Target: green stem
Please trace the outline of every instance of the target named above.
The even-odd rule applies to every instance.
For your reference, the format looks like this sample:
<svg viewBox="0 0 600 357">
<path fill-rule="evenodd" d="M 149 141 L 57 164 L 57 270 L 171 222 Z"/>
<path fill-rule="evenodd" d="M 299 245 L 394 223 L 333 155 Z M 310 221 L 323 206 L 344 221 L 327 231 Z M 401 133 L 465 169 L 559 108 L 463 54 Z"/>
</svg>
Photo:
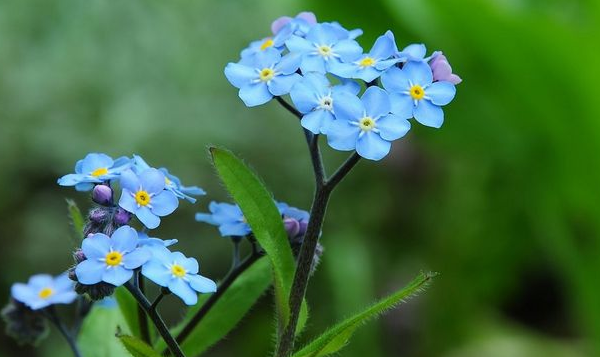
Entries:
<svg viewBox="0 0 600 357">
<path fill-rule="evenodd" d="M 76 341 L 74 337 L 68 330 L 64 325 L 58 316 L 53 306 L 51 306 L 46 309 L 46 316 L 56 327 L 67 342 L 73 353 L 74 357 L 80 357 L 82 356 L 77 345 Z"/>
</svg>

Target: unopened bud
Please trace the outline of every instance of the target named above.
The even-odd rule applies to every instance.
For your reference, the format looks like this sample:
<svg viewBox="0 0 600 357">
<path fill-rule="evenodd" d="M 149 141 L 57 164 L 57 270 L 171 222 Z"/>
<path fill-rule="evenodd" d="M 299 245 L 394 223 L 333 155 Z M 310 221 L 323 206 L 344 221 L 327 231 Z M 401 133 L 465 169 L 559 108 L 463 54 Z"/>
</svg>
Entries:
<svg viewBox="0 0 600 357">
<path fill-rule="evenodd" d="M 114 221 L 117 225 L 125 225 L 129 222 L 131 218 L 131 214 L 123 209 L 122 208 L 118 208 L 116 214 L 115 212 Z"/>
<path fill-rule="evenodd" d="M 92 195 L 92 197 L 93 201 L 101 205 L 110 206 L 112 203 L 112 199 L 113 193 L 112 189 L 108 186 L 104 185 L 96 185 L 93 190 Z"/>
<path fill-rule="evenodd" d="M 81 249 L 78 249 L 73 252 L 73 257 L 76 263 L 79 263 L 87 259 L 85 255 Z"/>
<path fill-rule="evenodd" d="M 299 222 L 295 219 L 286 217 L 283 221 L 285 229 L 287 233 L 289 238 L 292 238 L 297 236 L 300 230 L 300 222 Z"/>
</svg>

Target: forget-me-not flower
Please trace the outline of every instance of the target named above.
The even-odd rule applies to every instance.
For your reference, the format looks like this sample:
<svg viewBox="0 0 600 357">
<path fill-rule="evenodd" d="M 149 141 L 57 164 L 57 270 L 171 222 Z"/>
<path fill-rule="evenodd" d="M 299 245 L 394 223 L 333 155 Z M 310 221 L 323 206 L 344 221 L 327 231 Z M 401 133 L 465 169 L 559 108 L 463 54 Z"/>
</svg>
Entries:
<svg viewBox="0 0 600 357">
<path fill-rule="evenodd" d="M 133 270 L 140 267 L 150 259 L 152 255 L 148 250 L 138 247 L 138 234 L 134 229 L 129 226 L 123 226 L 114 231 L 111 237 L 101 233 L 97 233 L 83 240 L 81 250 L 87 259 L 77 264 L 75 271 L 79 283 L 87 285 L 91 285 L 103 282 L 111 284 L 115 286 L 119 286 L 130 280 L 133 275 Z"/>
<path fill-rule="evenodd" d="M 332 86 L 327 78 L 323 74 L 315 73 L 307 73 L 292 89 L 290 93 L 291 98 L 297 110 L 304 115 L 301 120 L 301 125 L 315 134 L 327 134 L 327 129 L 335 119 L 333 105 L 340 92 L 348 92 L 357 95 L 361 87 L 354 81 L 349 81 L 352 85 L 343 84 Z"/>
<path fill-rule="evenodd" d="M 336 119 L 329 128 L 327 136 L 329 145 L 335 149 L 345 151 L 356 150 L 359 155 L 370 160 L 380 160 L 389 153 L 392 141 L 402 137 L 410 130 L 409 116 L 402 117 L 398 115 L 390 114 L 391 105 L 388 93 L 378 87 L 369 87 L 364 93 L 360 99 L 356 96 L 343 93 L 334 104 L 334 109 L 336 113 Z"/>
<path fill-rule="evenodd" d="M 300 68 L 303 74 L 311 72 L 318 72 L 324 74 L 330 70 L 331 63 L 336 62 L 350 62 L 358 58 L 362 53 L 362 49 L 356 41 L 347 38 L 348 34 L 343 28 L 328 24 L 317 24 L 311 28 L 307 35 L 303 38 L 298 36 L 292 36 L 286 42 L 287 48 L 292 52 L 302 54 L 302 61 Z"/>
<path fill-rule="evenodd" d="M 392 113 L 404 117 L 413 117 L 420 123 L 427 126 L 438 128 L 443 124 L 444 116 L 441 106 L 448 104 L 454 97 L 456 91 L 455 87 L 452 83 L 445 81 L 433 82 L 433 75 L 430 66 L 424 62 L 415 62 L 409 61 L 404 65 L 402 69 L 396 68 L 390 68 L 381 78 L 383 86 L 390 92 L 390 97 L 392 105 Z"/>
<path fill-rule="evenodd" d="M 245 236 L 251 233 L 252 231 L 245 218 L 242 211 L 238 205 L 226 203 L 218 203 L 213 201 L 209 205 L 210 214 L 206 213 L 197 213 L 195 216 L 196 221 L 208 223 L 212 225 L 218 226 L 221 235 L 225 237 L 230 236 Z"/>
<path fill-rule="evenodd" d="M 130 159 L 125 157 L 118 158 L 117 160 L 113 160 L 110 156 L 100 153 L 90 153 L 83 159 L 76 162 L 74 174 L 68 174 L 58 179 L 58 184 L 62 186 L 75 186 L 76 190 L 81 191 L 87 191 L 92 189 L 96 184 L 118 178 L 122 171 L 126 170 L 130 165 Z"/>
<path fill-rule="evenodd" d="M 282 57 L 278 50 L 273 48 L 269 48 L 256 54 L 254 64 L 250 65 L 242 63 L 229 63 L 225 69 L 225 75 L 232 85 L 239 89 L 239 96 L 248 107 L 264 104 L 273 98 L 273 96 L 280 96 L 288 94 L 293 85 L 301 78 L 299 74 L 295 73 L 300 64 L 301 56 L 297 54 L 290 53 Z"/>
<path fill-rule="evenodd" d="M 54 304 L 68 304 L 74 301 L 78 294 L 74 290 L 74 282 L 70 280 L 67 274 L 64 273 L 56 277 L 46 274 L 40 274 L 31 276 L 27 284 L 19 283 L 13 284 L 11 288 L 11 296 L 16 300 L 26 305 L 33 310 L 41 309 Z"/>
<path fill-rule="evenodd" d="M 166 182 L 164 174 L 160 171 L 153 168 L 145 170 L 138 175 L 131 170 L 124 171 L 121 175 L 121 180 L 122 194 L 119 202 L 119 206 L 136 216 L 147 228 L 152 229 L 156 228 L 160 223 L 160 217 L 165 216 L 171 213 L 177 208 L 179 203 L 175 193 L 165 189 Z"/>
<path fill-rule="evenodd" d="M 343 78 L 352 78 L 361 79 L 367 82 L 371 82 L 380 76 L 382 72 L 397 63 L 400 60 L 392 57 L 395 53 L 396 46 L 392 38 L 386 35 L 381 35 L 376 41 L 369 53 L 364 54 L 354 61 L 347 63 L 338 63 L 332 62 L 330 65 L 330 72 Z"/>
<path fill-rule="evenodd" d="M 211 293 L 216 291 L 217 287 L 214 281 L 198 274 L 199 270 L 199 265 L 196 259 L 186 257 L 180 252 L 174 252 L 162 251 L 154 254 L 151 260 L 142 266 L 142 274 L 146 277 L 162 287 L 167 287 L 171 292 L 179 297 L 188 305 L 193 305 L 197 303 L 198 299 L 197 293 Z"/>
</svg>

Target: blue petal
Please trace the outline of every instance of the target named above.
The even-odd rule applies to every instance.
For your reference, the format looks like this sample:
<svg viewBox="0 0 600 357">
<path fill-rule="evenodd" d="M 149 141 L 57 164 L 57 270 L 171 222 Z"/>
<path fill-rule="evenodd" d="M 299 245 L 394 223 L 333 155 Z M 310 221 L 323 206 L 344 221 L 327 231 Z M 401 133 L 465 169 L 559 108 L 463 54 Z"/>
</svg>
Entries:
<svg viewBox="0 0 600 357">
<path fill-rule="evenodd" d="M 376 126 L 380 131 L 380 136 L 384 139 L 389 141 L 396 140 L 404 136 L 410 130 L 411 126 L 408 120 L 394 114 L 390 114 L 381 118 L 376 121 Z"/>
<path fill-rule="evenodd" d="M 365 109 L 363 103 L 359 98 L 352 94 L 347 92 L 342 92 L 337 95 L 333 103 L 334 112 L 337 120 L 348 121 L 355 121 L 363 116 Z"/>
<path fill-rule="evenodd" d="M 329 72 L 337 76 L 344 78 L 353 78 L 355 73 L 357 69 L 356 65 L 351 63 L 343 63 L 335 61 L 329 61 Z"/>
<path fill-rule="evenodd" d="M 89 153 L 84 159 L 81 165 L 81 169 L 84 174 L 90 173 L 94 171 L 99 168 L 108 168 L 113 166 L 113 162 L 112 158 L 105 154 L 99 153 Z"/>
<path fill-rule="evenodd" d="M 382 71 L 386 70 L 394 65 L 399 62 L 400 62 L 400 60 L 396 58 L 391 58 L 393 59 L 382 60 L 377 62 L 374 67 L 378 70 L 381 71 Z"/>
<path fill-rule="evenodd" d="M 73 186 L 85 180 L 86 176 L 87 175 L 79 174 L 67 174 L 58 179 L 57 183 L 62 186 Z"/>
<path fill-rule="evenodd" d="M 302 56 L 297 53 L 290 53 L 281 58 L 280 62 L 276 64 L 274 68 L 276 72 L 281 73 L 287 75 L 291 74 L 297 71 L 302 61 Z"/>
<path fill-rule="evenodd" d="M 111 245 L 111 239 L 103 233 L 97 233 L 85 239 L 82 242 L 82 250 L 85 255 L 87 259 L 94 259 L 103 258 L 109 253 Z"/>
<path fill-rule="evenodd" d="M 401 51 L 401 55 L 405 56 L 410 60 L 414 61 L 423 60 L 426 54 L 426 48 L 424 44 L 411 44 L 406 47 Z"/>
<path fill-rule="evenodd" d="M 152 256 L 150 252 L 145 248 L 138 248 L 133 251 L 127 254 L 123 258 L 123 266 L 127 269 L 134 269 L 138 268 L 147 262 Z"/>
<path fill-rule="evenodd" d="M 390 101 L 388 93 L 378 87 L 374 86 L 368 88 L 364 93 L 361 98 L 365 108 L 366 114 L 370 117 L 375 119 L 388 114 L 390 111 Z"/>
<path fill-rule="evenodd" d="M 356 150 L 359 155 L 367 159 L 374 160 L 379 160 L 386 156 L 389 152 L 391 147 L 391 143 L 383 139 L 377 134 L 372 131 L 367 132 L 359 138 L 356 144 Z"/>
<path fill-rule="evenodd" d="M 178 206 L 179 202 L 176 196 L 171 192 L 166 190 L 151 198 L 151 206 L 152 204 L 151 212 L 159 216 L 164 216 L 172 213 Z"/>
<path fill-rule="evenodd" d="M 241 210 L 237 205 L 225 203 L 218 203 L 214 201 L 210 203 L 209 208 L 213 215 L 213 219 L 218 222 L 221 223 L 234 221 L 235 222 L 243 220 L 243 214 Z"/>
<path fill-rule="evenodd" d="M 175 261 L 179 263 L 186 271 L 189 274 L 197 274 L 199 270 L 199 265 L 196 259 L 191 257 L 186 257 L 180 252 L 174 252 L 174 255 L 175 254 L 179 253 L 180 255 L 176 257 Z"/>
<path fill-rule="evenodd" d="M 41 289 L 52 286 L 54 284 L 54 280 L 52 276 L 48 274 L 37 274 L 32 276 L 31 276 L 29 280 L 28 281 L 28 285 L 33 288 L 36 289 Z"/>
<path fill-rule="evenodd" d="M 378 60 L 387 59 L 393 55 L 395 51 L 395 43 L 389 36 L 383 35 L 377 39 L 372 48 L 369 54 L 371 57 Z"/>
<path fill-rule="evenodd" d="M 297 36 L 291 36 L 285 43 L 286 47 L 288 48 L 290 52 L 303 53 L 311 51 L 314 49 L 313 45 L 308 41 L 307 40 Z"/>
<path fill-rule="evenodd" d="M 151 212 L 149 208 L 144 206 L 142 206 L 137 209 L 135 213 L 136 217 L 149 229 L 153 229 L 159 226 L 160 222 L 160 218 Z"/>
<path fill-rule="evenodd" d="M 67 273 L 64 273 L 54 278 L 53 286 L 54 286 L 56 290 L 61 291 L 72 291 L 74 286 L 74 282 L 69 278 Z"/>
<path fill-rule="evenodd" d="M 199 222 L 204 222 L 213 225 L 220 225 L 213 219 L 213 215 L 212 214 L 202 213 L 196 213 L 195 218 L 195 220 Z"/>
<path fill-rule="evenodd" d="M 380 76 L 381 72 L 382 71 L 379 71 L 374 67 L 357 68 L 357 69 L 352 78 L 356 78 L 361 79 L 366 82 L 371 82 Z"/>
<path fill-rule="evenodd" d="M 456 93 L 456 88 L 452 83 L 445 81 L 442 81 L 433 83 L 425 89 L 425 93 L 426 97 L 430 99 L 433 104 L 440 106 L 446 105 L 451 102 L 454 97 Z"/>
<path fill-rule="evenodd" d="M 310 30 L 306 36 L 307 40 L 318 45 L 330 45 L 338 40 L 337 35 L 337 31 L 329 24 L 318 24 L 310 29 Z"/>
<path fill-rule="evenodd" d="M 137 203 L 133 195 L 129 190 L 123 188 L 121 196 L 119 200 L 119 206 L 125 210 L 129 212 L 134 213 L 137 211 L 138 207 Z"/>
<path fill-rule="evenodd" d="M 193 275 L 188 277 L 190 286 L 195 290 L 201 293 L 211 293 L 216 292 L 217 288 L 216 283 L 212 280 L 200 275 Z"/>
<path fill-rule="evenodd" d="M 78 264 L 75 269 L 77 280 L 81 283 L 86 285 L 90 285 L 98 283 L 102 281 L 102 277 L 103 273 L 107 265 L 97 260 L 92 260 L 88 259 Z"/>
<path fill-rule="evenodd" d="M 326 133 L 328 127 L 330 126 L 334 119 L 333 115 L 329 111 L 321 109 L 310 112 L 302 117 L 301 122 L 301 126 L 315 134 Z"/>
<path fill-rule="evenodd" d="M 396 67 L 391 67 L 385 72 L 381 75 L 381 80 L 384 88 L 390 92 L 398 92 L 407 91 L 410 87 L 408 78 L 405 72 L 400 69 Z"/>
<path fill-rule="evenodd" d="M 75 173 L 79 174 L 83 174 L 82 168 L 83 162 L 85 160 L 81 159 L 76 162 L 75 169 Z"/>
<path fill-rule="evenodd" d="M 414 108 L 414 118 L 420 123 L 427 126 L 435 128 L 439 128 L 443 125 L 444 117 L 443 110 L 439 107 L 426 100 L 420 100 L 416 108 Z"/>
<path fill-rule="evenodd" d="M 427 63 L 423 62 L 408 62 L 403 66 L 402 71 L 404 71 L 409 80 L 416 84 L 420 85 L 424 87 L 432 83 L 433 77 L 432 71 L 430 67 Z"/>
<path fill-rule="evenodd" d="M 77 191 L 83 192 L 91 190 L 95 185 L 91 183 L 80 183 L 74 186 Z M 89 180 L 92 181 L 96 181 L 94 180 Z"/>
<path fill-rule="evenodd" d="M 276 75 L 273 79 L 269 81 L 267 85 L 270 92 L 275 96 L 281 96 L 289 93 L 291 89 L 295 83 L 302 78 L 299 74 L 295 73 L 289 75 Z"/>
<path fill-rule="evenodd" d="M 244 236 L 250 233 L 251 230 L 248 224 L 243 222 L 237 223 L 226 223 L 219 226 L 219 230 L 222 236 Z"/>
<path fill-rule="evenodd" d="M 309 112 L 318 105 L 318 100 L 317 95 L 308 79 L 312 74 L 308 74 L 304 79 L 295 84 L 290 92 L 290 96 L 296 108 L 302 113 L 307 113 Z"/>
<path fill-rule="evenodd" d="M 176 278 L 171 280 L 168 285 L 169 290 L 174 294 L 181 298 L 185 304 L 190 305 L 195 305 L 198 299 L 197 294 L 189 285 L 180 278 Z"/>
<path fill-rule="evenodd" d="M 327 137 L 329 145 L 333 148 L 337 150 L 347 151 L 354 150 L 356 146 L 356 142 L 361 129 L 354 125 L 351 125 L 349 121 L 337 119 L 329 126 Z"/>
<path fill-rule="evenodd" d="M 259 82 L 243 86 L 239 91 L 239 96 L 246 105 L 246 106 L 251 107 L 261 105 L 271 100 L 273 96 L 269 91 L 265 82 Z"/>
<path fill-rule="evenodd" d="M 49 303 L 54 304 L 69 304 L 74 301 L 77 297 L 77 293 L 74 291 L 60 291 L 62 292 L 57 292 L 51 296 L 48 300 Z"/>
<path fill-rule="evenodd" d="M 134 173 L 139 174 L 144 171 L 150 168 L 151 168 L 151 166 L 147 164 L 147 163 L 141 156 L 133 154 L 133 164 L 132 169 Z"/>
<path fill-rule="evenodd" d="M 282 58 L 280 52 L 276 49 L 271 47 L 259 52 L 255 56 L 255 64 L 257 69 L 270 68 L 275 64 L 281 61 Z"/>
<path fill-rule="evenodd" d="M 390 96 L 391 109 L 391 113 L 392 113 L 402 118 L 408 119 L 413 117 L 414 104 L 414 100 L 412 99 L 410 95 L 406 94 L 398 93 L 391 93 Z"/>
<path fill-rule="evenodd" d="M 128 270 L 121 266 L 115 266 L 104 270 L 102 277 L 102 281 L 117 286 L 121 286 L 132 278 L 133 274 L 133 270 Z"/>
<path fill-rule="evenodd" d="M 321 55 L 305 54 L 300 67 L 303 74 L 307 74 L 313 72 L 325 74 L 326 72 L 325 60 Z"/>
<path fill-rule="evenodd" d="M 166 180 L 163 173 L 157 169 L 153 168 L 146 170 L 139 175 L 139 179 L 143 190 L 151 194 L 155 194 L 160 192 L 164 190 Z"/>
<path fill-rule="evenodd" d="M 255 69 L 245 65 L 236 63 L 229 63 L 225 68 L 224 72 L 227 79 L 233 86 L 237 88 L 241 88 L 251 83 L 255 79 L 257 78 L 257 73 Z"/>
<path fill-rule="evenodd" d="M 123 253 L 132 251 L 136 248 L 137 244 L 138 234 L 134 229 L 129 226 L 123 226 L 114 231 L 111 237 L 111 243 L 113 250 Z"/>
<path fill-rule="evenodd" d="M 120 186 L 124 189 L 128 190 L 132 192 L 136 192 L 140 189 L 141 185 L 140 181 L 137 175 L 131 170 L 125 170 L 125 171 L 121 173 L 120 180 Z"/>
<path fill-rule="evenodd" d="M 341 83 L 331 88 L 332 95 L 334 100 L 336 95 L 341 92 L 348 92 L 354 95 L 358 95 L 358 94 L 361 90 L 361 86 L 359 85 L 357 81 L 346 79 L 340 79 Z"/>
<path fill-rule="evenodd" d="M 14 283 L 11 288 L 11 297 L 20 302 L 28 305 L 30 301 L 32 301 L 39 297 L 37 295 L 28 285 L 21 283 Z"/>
<path fill-rule="evenodd" d="M 335 44 L 332 48 L 335 54 L 339 55 L 341 60 L 344 62 L 350 62 L 355 60 L 361 55 L 363 50 L 357 42 L 353 40 L 342 40 Z"/>
<path fill-rule="evenodd" d="M 167 287 L 172 277 L 172 273 L 170 271 L 165 265 L 164 263 L 157 259 L 153 259 L 145 263 L 142 267 L 142 274 L 146 277 L 151 280 L 158 285 L 165 287 Z"/>
</svg>

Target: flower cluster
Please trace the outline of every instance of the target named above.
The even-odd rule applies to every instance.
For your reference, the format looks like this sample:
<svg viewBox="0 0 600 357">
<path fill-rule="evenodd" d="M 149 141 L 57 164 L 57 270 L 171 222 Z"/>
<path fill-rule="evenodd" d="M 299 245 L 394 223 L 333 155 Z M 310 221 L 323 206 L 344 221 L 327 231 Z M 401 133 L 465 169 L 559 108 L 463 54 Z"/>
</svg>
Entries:
<svg viewBox="0 0 600 357">
<path fill-rule="evenodd" d="M 445 56 L 438 50 L 427 58 L 425 45 L 412 44 L 399 51 L 392 32 L 388 31 L 377 39 L 369 51 L 365 52 L 356 40 L 363 30 L 347 30 L 337 23 L 318 23 L 313 13 L 302 13 L 294 18 L 284 17 L 276 20 L 271 26 L 272 36 L 253 42 L 241 52 L 241 61 L 226 65 L 225 74 L 230 83 L 239 89 L 239 96 L 248 107 L 265 104 L 273 98 L 289 94 L 294 105 L 302 117 L 300 122 L 303 127 L 314 134 L 323 134 L 327 136 L 329 145 L 336 150 L 349 151 L 355 150 L 362 157 L 373 160 L 380 160 L 388 154 L 391 148 L 391 142 L 404 136 L 411 129 L 409 118 L 429 127 L 439 128 L 445 119 L 442 108 L 454 98 L 456 86 L 461 80 L 452 70 Z"/>
</svg>

